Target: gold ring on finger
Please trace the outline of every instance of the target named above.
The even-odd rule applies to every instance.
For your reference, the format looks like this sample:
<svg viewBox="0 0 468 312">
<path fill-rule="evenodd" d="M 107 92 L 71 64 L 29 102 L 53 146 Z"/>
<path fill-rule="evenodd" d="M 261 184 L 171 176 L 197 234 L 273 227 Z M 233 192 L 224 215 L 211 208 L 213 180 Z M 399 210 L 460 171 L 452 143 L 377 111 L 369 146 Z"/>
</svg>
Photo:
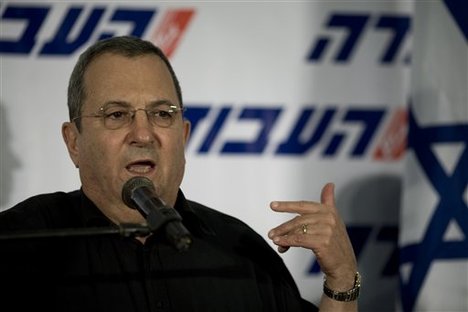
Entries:
<svg viewBox="0 0 468 312">
<path fill-rule="evenodd" d="M 302 232 L 303 234 L 307 234 L 308 226 L 307 224 L 303 224 L 302 227 Z"/>
</svg>

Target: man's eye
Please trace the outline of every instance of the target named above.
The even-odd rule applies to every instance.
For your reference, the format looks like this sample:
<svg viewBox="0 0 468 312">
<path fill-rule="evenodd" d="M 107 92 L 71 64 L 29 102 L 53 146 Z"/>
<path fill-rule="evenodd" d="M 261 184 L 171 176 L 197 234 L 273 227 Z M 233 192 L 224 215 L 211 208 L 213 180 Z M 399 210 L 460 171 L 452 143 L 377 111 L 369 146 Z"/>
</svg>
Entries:
<svg viewBox="0 0 468 312">
<path fill-rule="evenodd" d="M 128 114 L 128 112 L 124 111 L 115 111 L 107 113 L 105 115 L 106 120 L 107 119 L 116 119 L 114 120 L 122 119 L 126 118 L 126 117 Z"/>
<path fill-rule="evenodd" d="M 152 112 L 153 116 L 158 117 L 162 119 L 171 119 L 172 117 L 172 116 L 171 112 L 162 110 L 158 110 L 156 111 Z"/>
</svg>

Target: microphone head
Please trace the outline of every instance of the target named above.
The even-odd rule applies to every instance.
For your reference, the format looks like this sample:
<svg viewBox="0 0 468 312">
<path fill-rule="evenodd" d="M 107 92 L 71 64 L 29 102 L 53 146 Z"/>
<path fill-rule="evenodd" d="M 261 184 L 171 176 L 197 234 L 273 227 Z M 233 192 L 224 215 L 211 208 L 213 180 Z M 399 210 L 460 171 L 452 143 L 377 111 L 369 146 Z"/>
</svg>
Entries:
<svg viewBox="0 0 468 312">
<path fill-rule="evenodd" d="M 135 190 L 142 187 L 148 188 L 154 191 L 155 191 L 155 188 L 152 181 L 146 177 L 138 176 L 139 177 L 134 177 L 130 179 L 123 185 L 122 190 L 122 194 L 121 194 L 123 202 L 129 207 L 133 209 L 137 209 L 137 207 L 132 198 Z"/>
</svg>

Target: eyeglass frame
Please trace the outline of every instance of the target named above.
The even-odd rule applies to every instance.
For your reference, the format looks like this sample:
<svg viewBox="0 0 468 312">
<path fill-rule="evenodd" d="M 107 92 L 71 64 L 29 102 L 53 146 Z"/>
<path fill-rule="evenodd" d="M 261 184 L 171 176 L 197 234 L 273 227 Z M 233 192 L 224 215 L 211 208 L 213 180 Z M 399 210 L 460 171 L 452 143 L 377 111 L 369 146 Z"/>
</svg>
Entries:
<svg viewBox="0 0 468 312">
<path fill-rule="evenodd" d="M 93 118 L 101 118 L 103 124 L 106 129 L 111 130 L 116 130 L 124 128 L 132 123 L 136 115 L 137 111 L 144 111 L 151 125 L 156 126 L 163 128 L 169 128 L 173 124 L 175 119 L 171 119 L 170 124 L 166 126 L 160 125 L 154 122 L 150 115 L 151 112 L 158 111 L 155 107 L 163 105 L 168 105 L 169 111 L 159 110 L 160 111 L 176 114 L 180 112 L 182 113 L 187 109 L 184 107 L 179 107 L 173 104 L 169 105 L 164 100 L 153 105 L 153 108 L 140 108 L 134 109 L 131 105 L 119 103 L 107 103 L 99 108 L 97 113 L 92 114 L 88 115 L 83 115 L 75 117 L 70 122 L 74 122 L 79 119 L 92 117 Z M 128 121 L 124 123 L 120 126 L 116 128 L 111 128 L 106 125 L 106 115 L 105 111 L 110 105 L 122 106 L 120 107 L 128 109 L 129 117 Z"/>
</svg>

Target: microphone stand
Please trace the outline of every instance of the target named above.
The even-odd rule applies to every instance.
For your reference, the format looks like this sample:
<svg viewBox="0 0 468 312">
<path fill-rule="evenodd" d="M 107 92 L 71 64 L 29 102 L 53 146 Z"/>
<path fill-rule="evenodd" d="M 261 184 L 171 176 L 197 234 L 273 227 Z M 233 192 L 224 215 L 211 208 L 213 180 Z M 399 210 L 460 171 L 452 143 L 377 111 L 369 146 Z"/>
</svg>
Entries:
<svg viewBox="0 0 468 312">
<path fill-rule="evenodd" d="M 136 224 L 121 224 L 114 227 L 93 227 L 78 229 L 70 228 L 46 230 L 40 230 L 18 231 L 5 234 L 0 234 L 0 241 L 19 240 L 24 239 L 47 238 L 79 237 L 115 235 L 118 234 L 124 237 L 146 236 L 152 232 L 148 226 Z"/>
</svg>

